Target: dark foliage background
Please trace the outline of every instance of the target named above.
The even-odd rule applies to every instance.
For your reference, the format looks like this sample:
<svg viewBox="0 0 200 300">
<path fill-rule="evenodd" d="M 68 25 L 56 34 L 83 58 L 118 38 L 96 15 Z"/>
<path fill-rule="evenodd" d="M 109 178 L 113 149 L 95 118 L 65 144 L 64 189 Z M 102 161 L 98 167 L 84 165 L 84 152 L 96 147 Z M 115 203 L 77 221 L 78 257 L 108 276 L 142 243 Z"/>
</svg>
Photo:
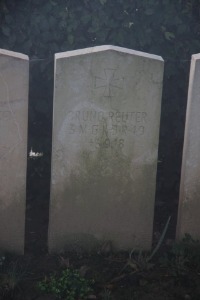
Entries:
<svg viewBox="0 0 200 300">
<path fill-rule="evenodd" d="M 31 251 L 39 249 L 46 250 L 48 215 L 50 170 L 53 82 L 53 53 L 105 44 L 110 44 L 161 55 L 165 61 L 164 87 L 163 92 L 160 139 L 156 206 L 155 215 L 155 230 L 159 231 L 169 214 L 173 215 L 173 221 L 171 225 L 171 237 L 175 232 L 176 212 L 178 201 L 178 193 L 180 177 L 181 161 L 187 94 L 190 60 L 192 54 L 200 52 L 200 0 L 47 0 L 0 0 L 0 48 L 26 53 L 30 58 L 30 87 L 29 130 L 29 152 L 31 147 L 36 151 L 44 151 L 44 157 L 36 160 L 29 158 L 28 163 L 26 236 L 26 249 Z"/>
</svg>

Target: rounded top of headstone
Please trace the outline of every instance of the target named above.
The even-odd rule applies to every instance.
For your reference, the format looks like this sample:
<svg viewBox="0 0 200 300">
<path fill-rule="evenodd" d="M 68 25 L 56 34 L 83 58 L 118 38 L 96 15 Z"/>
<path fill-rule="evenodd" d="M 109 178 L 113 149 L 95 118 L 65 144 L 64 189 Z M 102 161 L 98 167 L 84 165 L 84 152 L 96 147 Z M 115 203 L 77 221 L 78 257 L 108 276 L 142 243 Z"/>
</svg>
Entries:
<svg viewBox="0 0 200 300">
<path fill-rule="evenodd" d="M 132 55 L 139 56 L 147 58 L 152 59 L 163 61 L 162 57 L 156 55 L 143 52 L 130 49 L 122 47 L 109 45 L 101 45 L 103 46 L 98 46 L 87 48 L 69 51 L 58 53 L 55 54 L 55 59 L 65 58 L 75 56 L 89 54 L 106 51 L 110 50 L 119 52 Z"/>
<path fill-rule="evenodd" d="M 27 55 L 20 53 L 8 50 L 2 49 L 0 49 L 0 55 L 8 56 L 21 59 L 28 60 L 29 60 L 29 57 Z"/>
</svg>

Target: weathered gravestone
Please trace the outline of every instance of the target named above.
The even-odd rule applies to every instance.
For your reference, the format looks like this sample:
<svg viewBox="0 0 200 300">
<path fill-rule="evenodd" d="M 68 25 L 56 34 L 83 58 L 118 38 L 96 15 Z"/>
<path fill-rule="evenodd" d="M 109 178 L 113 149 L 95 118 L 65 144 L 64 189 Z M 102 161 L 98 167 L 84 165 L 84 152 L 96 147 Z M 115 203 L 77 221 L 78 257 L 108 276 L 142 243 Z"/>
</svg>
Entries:
<svg viewBox="0 0 200 300">
<path fill-rule="evenodd" d="M 188 97 L 185 131 L 183 154 L 182 163 L 182 169 L 180 189 L 179 210 L 178 214 L 177 231 L 177 239 L 184 237 L 185 233 L 189 233 L 195 238 L 200 239 L 200 54 L 192 55 L 189 84 Z"/>
<path fill-rule="evenodd" d="M 50 252 L 59 250 L 73 246 L 89 248 L 96 241 L 106 241 L 111 240 L 118 249 L 125 249 L 133 247 L 149 248 L 151 247 L 157 159 L 163 69 L 163 61 L 161 57 L 114 46 L 100 46 L 92 48 L 61 53 L 55 55 L 55 78 L 52 165 L 51 195 L 49 233 L 49 248 Z"/>
<path fill-rule="evenodd" d="M 27 126 L 28 104 L 28 89 L 29 67 L 28 57 L 25 55 L 5 50 L 0 50 L 0 179 L 0 250 L 4 250 L 14 252 L 21 254 L 24 252 L 24 238 L 25 216 L 26 173 L 27 147 Z"/>
</svg>

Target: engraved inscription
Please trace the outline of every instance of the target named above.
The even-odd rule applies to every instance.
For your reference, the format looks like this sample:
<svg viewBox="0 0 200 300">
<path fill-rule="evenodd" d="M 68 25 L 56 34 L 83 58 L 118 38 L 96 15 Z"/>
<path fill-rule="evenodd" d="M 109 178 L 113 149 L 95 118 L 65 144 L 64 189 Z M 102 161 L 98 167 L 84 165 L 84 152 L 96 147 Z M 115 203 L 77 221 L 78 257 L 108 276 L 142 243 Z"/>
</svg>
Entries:
<svg viewBox="0 0 200 300">
<path fill-rule="evenodd" d="M 132 111 L 128 112 L 124 111 L 107 111 L 85 110 L 78 110 L 76 111 L 69 111 L 67 114 L 67 125 L 65 128 L 65 133 L 71 135 L 77 135 L 86 137 L 85 141 L 89 142 L 90 149 L 94 149 L 93 150 L 101 148 L 106 149 L 123 149 L 127 140 L 132 136 L 138 138 L 145 134 L 145 128 L 147 124 L 148 120 L 148 116 L 147 112 L 141 111 Z"/>
<path fill-rule="evenodd" d="M 72 121 L 79 122 L 83 121 L 96 122 L 109 119 L 113 122 L 118 123 L 123 123 L 130 122 L 141 123 L 139 122 L 146 123 L 147 121 L 147 114 L 146 112 L 142 112 L 136 111 L 138 112 L 128 112 L 110 111 L 108 112 L 91 110 L 87 111 L 83 110 L 81 111 L 71 111 L 67 113 L 67 117 Z"/>
</svg>

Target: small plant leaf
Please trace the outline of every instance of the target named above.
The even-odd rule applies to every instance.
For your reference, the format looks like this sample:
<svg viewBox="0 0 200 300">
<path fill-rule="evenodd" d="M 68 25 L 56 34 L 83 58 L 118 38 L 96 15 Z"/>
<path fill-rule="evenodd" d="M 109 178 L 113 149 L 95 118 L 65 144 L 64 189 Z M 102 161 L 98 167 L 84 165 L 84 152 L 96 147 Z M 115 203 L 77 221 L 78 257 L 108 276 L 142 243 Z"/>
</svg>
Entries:
<svg viewBox="0 0 200 300">
<path fill-rule="evenodd" d="M 174 33 L 170 32 L 165 32 L 165 38 L 169 41 L 170 41 L 175 38 L 175 37 Z"/>
</svg>

